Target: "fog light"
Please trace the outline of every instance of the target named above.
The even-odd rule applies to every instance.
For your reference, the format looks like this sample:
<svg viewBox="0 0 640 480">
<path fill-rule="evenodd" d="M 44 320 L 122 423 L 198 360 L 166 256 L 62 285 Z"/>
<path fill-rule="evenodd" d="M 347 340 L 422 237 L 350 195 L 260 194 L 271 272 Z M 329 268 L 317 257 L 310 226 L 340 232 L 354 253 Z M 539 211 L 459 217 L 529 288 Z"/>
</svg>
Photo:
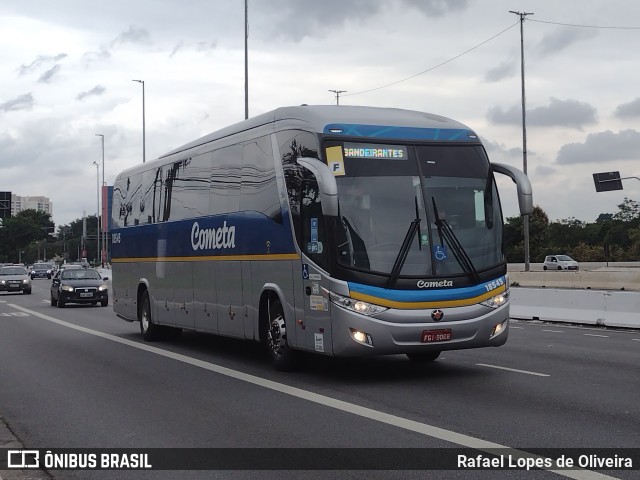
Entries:
<svg viewBox="0 0 640 480">
<path fill-rule="evenodd" d="M 505 321 L 498 324 L 494 326 L 490 338 L 492 338 L 498 335 L 503 332 L 506 328 L 508 320 L 505 320 Z"/>
<path fill-rule="evenodd" d="M 371 337 L 368 333 L 357 330 L 350 328 L 350 332 L 353 339 L 357 342 L 361 344 L 373 347 L 373 342 Z"/>
</svg>

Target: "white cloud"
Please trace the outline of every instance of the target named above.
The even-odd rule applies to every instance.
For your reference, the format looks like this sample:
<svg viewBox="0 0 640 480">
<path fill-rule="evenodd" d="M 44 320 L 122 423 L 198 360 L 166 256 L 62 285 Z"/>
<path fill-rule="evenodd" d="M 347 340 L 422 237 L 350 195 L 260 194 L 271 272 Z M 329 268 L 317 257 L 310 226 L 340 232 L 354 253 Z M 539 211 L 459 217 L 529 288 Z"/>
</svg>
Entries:
<svg viewBox="0 0 640 480">
<path fill-rule="evenodd" d="M 640 132 L 630 129 L 616 133 L 609 131 L 589 134 L 583 143 L 570 143 L 562 146 L 556 159 L 556 163 L 563 164 L 590 163 L 600 163 L 618 160 L 640 160 Z"/>
<path fill-rule="evenodd" d="M 580 129 L 587 125 L 597 123 L 597 113 L 595 108 L 587 103 L 574 100 L 560 100 L 552 97 L 548 106 L 543 106 L 527 108 L 526 115 L 526 126 L 561 126 Z M 522 106 L 514 106 L 504 110 L 500 107 L 494 107 L 489 110 L 488 117 L 491 121 L 498 124 L 502 123 L 515 125 L 522 124 Z"/>
</svg>

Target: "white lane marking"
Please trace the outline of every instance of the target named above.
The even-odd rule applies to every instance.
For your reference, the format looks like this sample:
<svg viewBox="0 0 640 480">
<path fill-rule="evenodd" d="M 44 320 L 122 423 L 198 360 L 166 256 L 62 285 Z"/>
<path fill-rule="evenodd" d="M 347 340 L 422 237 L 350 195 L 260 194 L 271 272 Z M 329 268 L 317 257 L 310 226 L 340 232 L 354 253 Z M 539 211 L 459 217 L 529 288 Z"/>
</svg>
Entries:
<svg viewBox="0 0 640 480">
<path fill-rule="evenodd" d="M 630 339 L 633 341 L 640 341 L 640 339 L 632 338 L 634 339 Z"/>
<path fill-rule="evenodd" d="M 262 378 L 215 364 L 119 337 L 63 321 L 38 312 L 32 311 L 12 303 L 12 307 L 56 324 L 98 337 L 178 361 L 232 378 L 311 402 L 399 428 L 466 447 L 486 452 L 495 455 L 496 449 L 500 449 L 499 454 L 511 455 L 515 458 L 531 458 L 535 459 L 544 458 L 528 452 L 412 420 L 308 391 L 295 387 Z M 596 472 L 588 470 L 555 470 L 551 468 L 544 468 L 549 471 L 574 480 L 616 480 L 615 478 Z"/>
<path fill-rule="evenodd" d="M 564 331 L 555 330 L 545 329 L 540 330 L 545 332 L 560 333 L 564 333 Z"/>
<path fill-rule="evenodd" d="M 527 374 L 537 376 L 545 377 L 549 377 L 551 375 L 542 373 L 516 369 L 494 365 L 477 363 L 476 365 L 485 367 L 498 369 L 510 371 L 514 372 Z"/>
<path fill-rule="evenodd" d="M 603 335 L 593 334 L 585 333 L 582 335 L 586 336 L 597 337 L 605 338 L 609 338 L 609 336 L 607 335 Z"/>
<path fill-rule="evenodd" d="M 512 329 L 523 329 L 524 327 L 510 325 L 509 328 Z"/>
</svg>

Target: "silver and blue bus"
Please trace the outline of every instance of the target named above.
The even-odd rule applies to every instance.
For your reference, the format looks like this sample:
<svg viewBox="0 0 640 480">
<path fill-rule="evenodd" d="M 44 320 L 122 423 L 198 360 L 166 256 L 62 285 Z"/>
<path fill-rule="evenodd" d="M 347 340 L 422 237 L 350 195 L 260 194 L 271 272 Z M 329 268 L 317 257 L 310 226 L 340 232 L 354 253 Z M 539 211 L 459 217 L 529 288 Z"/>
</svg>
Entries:
<svg viewBox="0 0 640 480">
<path fill-rule="evenodd" d="M 506 174 L 516 183 L 520 213 L 527 214 L 532 210 L 531 185 L 523 172 L 508 165 L 491 164 L 477 134 L 461 123 L 437 115 L 398 109 L 351 106 L 303 106 L 279 108 L 199 138 L 156 159 L 119 173 L 113 187 L 112 254 L 114 311 L 122 319 L 139 322 L 143 339 L 151 341 L 188 330 L 263 342 L 277 370 L 293 369 L 299 351 L 338 356 L 355 356 L 403 354 L 416 361 L 434 361 L 442 351 L 503 345 L 508 338 L 509 286 L 503 241 L 503 218 L 494 173 Z"/>
</svg>

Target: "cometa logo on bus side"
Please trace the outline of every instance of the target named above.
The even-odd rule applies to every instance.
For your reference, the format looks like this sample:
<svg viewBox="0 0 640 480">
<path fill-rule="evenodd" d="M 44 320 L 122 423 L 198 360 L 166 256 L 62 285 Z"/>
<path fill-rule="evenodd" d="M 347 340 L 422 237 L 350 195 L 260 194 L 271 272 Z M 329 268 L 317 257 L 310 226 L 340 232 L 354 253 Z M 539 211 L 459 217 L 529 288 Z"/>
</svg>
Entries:
<svg viewBox="0 0 640 480">
<path fill-rule="evenodd" d="M 194 222 L 191 232 L 191 242 L 193 250 L 209 250 L 227 248 L 235 248 L 235 226 L 228 226 L 225 220 L 222 227 L 218 228 L 213 228 L 201 229 L 198 222 Z"/>
</svg>

